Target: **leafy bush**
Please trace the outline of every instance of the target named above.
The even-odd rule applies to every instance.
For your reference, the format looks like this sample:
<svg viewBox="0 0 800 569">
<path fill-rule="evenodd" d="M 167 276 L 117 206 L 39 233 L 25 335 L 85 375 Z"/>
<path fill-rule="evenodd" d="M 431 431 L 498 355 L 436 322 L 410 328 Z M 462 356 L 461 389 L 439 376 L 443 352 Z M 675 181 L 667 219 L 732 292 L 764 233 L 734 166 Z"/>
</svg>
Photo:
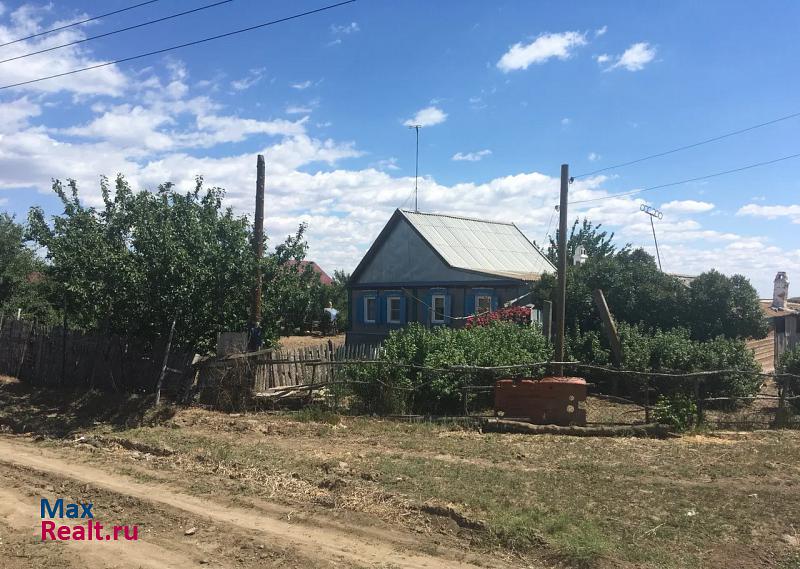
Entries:
<svg viewBox="0 0 800 569">
<path fill-rule="evenodd" d="M 720 337 L 704 342 L 692 340 L 688 330 L 680 328 L 650 331 L 640 326 L 620 323 L 618 329 L 622 346 L 623 358 L 622 367 L 627 370 L 687 373 L 705 371 L 736 369 L 736 373 L 727 372 L 705 377 L 701 384 L 701 395 L 716 397 L 742 397 L 755 395 L 761 386 L 760 369 L 751 350 L 746 347 L 744 341 Z M 596 331 L 574 334 L 568 341 L 569 355 L 579 361 L 596 365 L 608 365 L 610 354 Z M 677 378 L 653 378 L 649 385 L 661 394 L 688 393 L 693 389 L 693 381 Z M 601 386 L 608 383 L 615 375 L 611 372 L 588 371 L 585 375 Z M 641 387 L 642 378 L 626 381 L 630 391 Z"/>
<path fill-rule="evenodd" d="M 792 350 L 785 351 L 781 356 L 777 371 L 783 374 L 790 374 L 800 376 L 800 345 Z M 785 391 L 786 396 L 800 396 L 800 379 L 791 377 L 779 378 L 779 382 Z M 793 406 L 800 411 L 800 400 L 793 400 Z"/>
<path fill-rule="evenodd" d="M 657 423 L 669 425 L 676 431 L 683 431 L 687 430 L 694 424 L 697 413 L 697 407 L 694 401 L 688 396 L 681 394 L 676 394 L 670 397 L 664 396 L 659 397 L 654 408 L 654 417 Z"/>
<path fill-rule="evenodd" d="M 549 360 L 552 352 L 549 343 L 537 326 L 521 326 L 508 322 L 496 321 L 483 326 L 461 329 L 442 328 L 428 329 L 418 324 L 412 324 L 404 329 L 393 331 L 384 343 L 380 359 L 397 364 L 443 369 L 452 366 L 466 365 L 486 367 L 541 362 Z M 353 391 L 362 410 L 380 413 L 392 413 L 445 414 L 459 411 L 463 403 L 462 386 L 491 385 L 495 378 L 494 373 L 468 374 L 457 371 L 431 371 L 394 365 L 366 364 L 349 369 L 348 378 L 353 382 Z"/>
</svg>

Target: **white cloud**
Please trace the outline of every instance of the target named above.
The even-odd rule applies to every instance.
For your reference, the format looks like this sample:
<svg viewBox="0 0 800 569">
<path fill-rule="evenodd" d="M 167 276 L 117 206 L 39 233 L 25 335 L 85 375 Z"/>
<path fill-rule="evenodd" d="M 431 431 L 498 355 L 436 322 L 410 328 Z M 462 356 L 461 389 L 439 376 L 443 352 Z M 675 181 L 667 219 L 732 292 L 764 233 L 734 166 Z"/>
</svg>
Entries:
<svg viewBox="0 0 800 569">
<path fill-rule="evenodd" d="M 452 160 L 457 161 L 479 161 L 483 158 L 492 154 L 492 151 L 488 149 L 484 149 L 476 152 L 463 153 L 459 152 L 452 156 Z"/>
<path fill-rule="evenodd" d="M 503 55 L 497 63 L 497 67 L 506 73 L 514 70 L 527 69 L 530 65 L 543 63 L 553 58 L 564 60 L 571 57 L 575 48 L 586 45 L 586 34 L 572 31 L 567 32 L 542 34 L 529 44 L 516 43 Z"/>
<path fill-rule="evenodd" d="M 27 96 L 5 103 L 0 103 L 0 133 L 11 133 L 27 125 L 28 119 L 41 115 L 41 109 L 39 105 L 28 100 Z"/>
<path fill-rule="evenodd" d="M 565 127 L 570 125 L 571 123 L 571 119 L 567 117 L 565 117 L 560 120 L 561 125 Z"/>
<path fill-rule="evenodd" d="M 770 205 L 748 204 L 739 209 L 736 214 L 738 216 L 749 216 L 760 217 L 768 219 L 775 219 L 785 217 L 793 222 L 791 223 L 800 224 L 800 205 Z"/>
<path fill-rule="evenodd" d="M 331 25 L 330 29 L 332 34 L 339 35 L 349 35 L 360 31 L 359 23 L 353 22 L 348 23 L 350 24 L 338 25 Z"/>
<path fill-rule="evenodd" d="M 666 211 L 682 213 L 702 213 L 710 211 L 716 207 L 713 203 L 693 200 L 674 200 L 661 205 L 661 210 Z"/>
<path fill-rule="evenodd" d="M 606 68 L 607 71 L 619 68 L 623 68 L 629 71 L 640 71 L 649 63 L 653 61 L 656 55 L 656 48 L 645 42 L 640 42 L 632 45 L 621 55 L 618 57 L 614 63 Z M 611 56 L 605 54 L 595 57 L 598 63 L 602 65 L 608 63 L 612 60 Z"/>
<path fill-rule="evenodd" d="M 607 25 L 604 25 L 600 28 L 596 29 L 594 33 L 595 37 L 599 37 L 605 35 L 607 31 Z"/>
<path fill-rule="evenodd" d="M 251 69 L 246 76 L 240 79 L 232 81 L 230 85 L 234 90 L 241 91 L 246 90 L 256 85 L 263 79 L 265 72 L 265 68 L 258 68 L 256 69 Z"/>
<path fill-rule="evenodd" d="M 313 110 L 310 106 L 294 105 L 290 105 L 286 107 L 285 112 L 287 114 L 309 114 L 313 112 Z"/>
<path fill-rule="evenodd" d="M 311 86 L 312 84 L 311 80 L 307 80 L 305 81 L 291 84 L 290 86 L 295 89 L 300 90 L 304 90 Z"/>
<path fill-rule="evenodd" d="M 379 160 L 376 164 L 375 162 L 375 167 L 380 170 L 400 170 L 399 166 L 397 166 L 398 159 L 395 157 L 391 157 L 387 159 Z"/>
<path fill-rule="evenodd" d="M 415 116 L 406 120 L 403 124 L 406 126 L 420 125 L 424 127 L 436 125 L 444 122 L 447 118 L 447 114 L 437 107 L 433 106 L 429 106 L 418 111 Z"/>
<path fill-rule="evenodd" d="M 11 85 L 105 63 L 91 56 L 86 45 L 77 45 L 30 57 L 0 64 L 0 86 Z M 82 96 L 108 95 L 115 96 L 122 94 L 128 79 L 114 64 L 96 69 L 14 88 L 14 91 L 31 91 L 41 93 L 67 92 Z M 43 30 L 58 22 L 43 23 L 42 15 L 49 15 L 49 10 L 41 10 L 29 5 L 23 5 L 10 13 L 10 23 L 0 26 L 0 43 L 5 43 Z M 86 33 L 79 28 L 70 28 L 34 39 L 4 46 L 1 59 L 6 59 L 86 38 Z"/>
<path fill-rule="evenodd" d="M 590 152 L 587 157 L 589 161 L 594 162 L 600 159 L 600 155 L 594 152 Z"/>
</svg>

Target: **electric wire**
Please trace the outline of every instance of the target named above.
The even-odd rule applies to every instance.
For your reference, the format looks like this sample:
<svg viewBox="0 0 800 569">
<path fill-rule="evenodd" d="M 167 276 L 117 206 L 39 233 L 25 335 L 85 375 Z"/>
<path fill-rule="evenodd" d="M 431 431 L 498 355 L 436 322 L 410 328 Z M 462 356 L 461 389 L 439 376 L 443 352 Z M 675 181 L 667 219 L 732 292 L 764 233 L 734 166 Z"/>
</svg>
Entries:
<svg viewBox="0 0 800 569">
<path fill-rule="evenodd" d="M 198 12 L 232 2 L 235 0 L 222 0 L 217 2 L 192 9 L 126 27 L 101 34 L 81 39 L 67 43 L 31 52 L 6 59 L 0 60 L 0 64 L 9 62 L 52 51 L 94 40 L 143 27 Z"/>
<path fill-rule="evenodd" d="M 20 38 L 0 44 L 0 47 L 2 47 L 37 37 L 86 23 L 105 17 L 128 11 L 132 9 L 160 1 L 161 0 L 150 0 L 110 12 L 95 16 L 79 21 L 64 25 L 44 31 L 33 34 Z"/>
<path fill-rule="evenodd" d="M 741 134 L 760 128 L 798 117 L 800 117 L 800 112 L 796 112 L 791 114 L 737 130 L 707 139 L 668 150 L 629 161 L 620 163 L 577 175 L 572 177 L 574 179 L 582 178 L 590 176 L 610 170 L 624 167 L 646 161 L 652 159 L 661 157 L 714 142 Z"/>
<path fill-rule="evenodd" d="M 73 70 L 61 73 L 7 85 L 0 86 L 0 90 L 12 88 L 66 76 L 90 70 L 139 59 L 146 57 L 200 44 L 281 23 L 339 7 L 356 2 L 356 0 L 344 0 L 344 1 L 278 19 L 216 35 L 157 50 Z"/>
<path fill-rule="evenodd" d="M 620 197 L 635 195 L 645 192 L 661 189 L 692 182 L 705 180 L 721 176 L 739 172 L 788 160 L 800 157 L 800 153 L 794 154 L 771 160 L 756 163 L 723 171 L 705 175 L 652 186 L 640 189 L 608 195 L 600 197 L 574 201 L 570 201 L 569 205 L 595 202 Z"/>
</svg>

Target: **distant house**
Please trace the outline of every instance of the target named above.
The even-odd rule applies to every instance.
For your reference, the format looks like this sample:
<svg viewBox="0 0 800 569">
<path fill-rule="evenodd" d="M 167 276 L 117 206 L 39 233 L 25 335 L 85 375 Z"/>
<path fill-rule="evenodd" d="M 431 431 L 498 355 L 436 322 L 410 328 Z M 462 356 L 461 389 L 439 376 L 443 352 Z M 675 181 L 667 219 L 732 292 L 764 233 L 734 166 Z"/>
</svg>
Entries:
<svg viewBox="0 0 800 569">
<path fill-rule="evenodd" d="M 517 300 L 527 293 L 529 283 L 540 279 L 544 273 L 555 272 L 555 267 L 546 257 L 514 224 L 438 214 L 405 211 L 397 209 L 351 276 L 349 291 L 352 320 L 347 342 L 353 344 L 374 344 L 379 342 L 392 330 L 416 321 L 427 326 L 462 326 L 469 315 L 492 310 Z"/>
<path fill-rule="evenodd" d="M 325 285 L 329 285 L 333 282 L 331 278 L 316 262 L 312 261 L 308 261 L 304 260 L 299 262 L 295 261 L 289 261 L 289 265 L 294 265 L 298 267 L 298 272 L 305 271 L 306 267 L 310 267 L 312 271 L 318 275 L 321 283 Z"/>
<path fill-rule="evenodd" d="M 757 361 L 761 364 L 764 371 L 773 371 L 784 351 L 800 346 L 800 303 L 792 302 L 796 299 L 788 299 L 788 290 L 789 284 L 786 272 L 777 272 L 774 282 L 773 298 L 760 301 L 761 310 L 769 324 L 769 332 L 767 337 L 761 340 L 748 341 L 748 346 L 754 350 Z"/>
</svg>

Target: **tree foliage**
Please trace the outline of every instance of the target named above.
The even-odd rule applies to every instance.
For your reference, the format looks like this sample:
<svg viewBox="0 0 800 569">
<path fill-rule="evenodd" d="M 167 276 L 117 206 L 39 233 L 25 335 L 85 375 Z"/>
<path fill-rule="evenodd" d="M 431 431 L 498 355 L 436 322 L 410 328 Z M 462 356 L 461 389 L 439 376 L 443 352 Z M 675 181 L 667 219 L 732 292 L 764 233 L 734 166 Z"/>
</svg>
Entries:
<svg viewBox="0 0 800 569">
<path fill-rule="evenodd" d="M 615 234 L 602 230 L 602 224 L 595 225 L 585 217 L 582 221 L 576 218 L 571 228 L 569 237 L 567 241 L 567 260 L 573 259 L 578 245 L 583 245 L 586 253 L 590 258 L 601 258 L 614 255 L 617 251 L 616 246 L 613 241 Z M 553 264 L 557 266 L 559 230 L 556 228 L 555 237 L 549 237 L 548 247 L 546 255 Z M 630 244 L 623 246 L 621 252 L 629 250 Z"/>
<path fill-rule="evenodd" d="M 48 272 L 57 286 L 53 302 L 66 295 L 70 325 L 84 329 L 98 328 L 152 341 L 164 335 L 173 319 L 177 320 L 175 345 L 203 350 L 211 349 L 220 330 L 245 330 L 255 265 L 252 249 L 252 230 L 246 218 L 223 206 L 224 189 L 204 187 L 202 178 L 198 176 L 194 190 L 180 193 L 169 183 L 161 185 L 156 192 L 133 191 L 123 176 L 118 176 L 112 189 L 104 178 L 101 182 L 102 208 L 89 207 L 80 202 L 76 181 L 54 182 L 53 188 L 65 210 L 48 224 L 41 208 L 32 208 L 29 214 L 29 237 L 47 250 Z M 304 225 L 263 260 L 264 287 L 263 319 L 268 339 L 277 331 L 281 315 L 309 304 L 310 290 L 319 283 L 318 277 L 291 265 L 302 260 L 307 249 L 304 239 Z"/>
<path fill-rule="evenodd" d="M 659 270 L 653 257 L 641 249 L 632 250 L 626 246 L 618 252 L 590 257 L 585 263 L 567 268 L 567 288 L 566 323 L 569 330 L 600 330 L 601 321 L 592 297 L 592 291 L 599 288 L 603 291 L 614 318 L 618 321 L 666 330 L 678 327 L 687 327 L 693 339 L 708 340 L 720 335 L 732 338 L 763 337 L 767 332 L 767 326 L 760 309 L 756 291 L 745 277 L 738 275 L 728 277 L 714 270 L 701 274 L 688 287 L 675 277 Z M 540 305 L 545 300 L 556 301 L 556 276 L 549 273 L 532 286 L 534 302 Z"/>
<path fill-rule="evenodd" d="M 49 284 L 44 275 L 44 262 L 25 244 L 24 227 L 11 216 L 6 213 L 0 213 L 0 313 L 16 313 L 20 308 L 24 318 L 44 322 L 51 322 L 56 319 L 56 312 L 46 299 Z"/>
</svg>

